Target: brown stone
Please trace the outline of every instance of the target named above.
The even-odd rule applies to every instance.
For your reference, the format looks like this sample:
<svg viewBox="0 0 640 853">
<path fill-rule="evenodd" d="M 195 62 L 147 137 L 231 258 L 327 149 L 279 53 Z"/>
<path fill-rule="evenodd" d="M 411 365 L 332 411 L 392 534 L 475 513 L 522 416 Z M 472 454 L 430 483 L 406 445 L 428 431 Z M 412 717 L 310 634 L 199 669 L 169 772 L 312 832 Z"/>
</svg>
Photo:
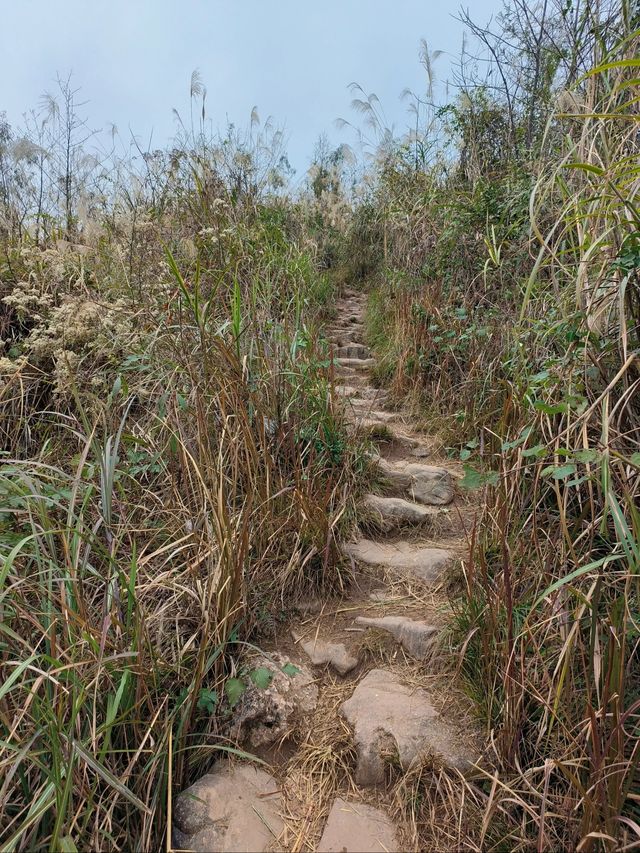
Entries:
<svg viewBox="0 0 640 853">
<path fill-rule="evenodd" d="M 366 539 L 361 539 L 356 542 L 343 545 L 343 552 L 355 560 L 373 566 L 382 566 L 415 576 L 427 582 L 435 582 L 440 578 L 445 567 L 455 555 L 446 549 L 425 547 L 406 542 L 392 543 L 376 542 Z"/>
<path fill-rule="evenodd" d="M 463 770 L 468 770 L 473 760 L 455 728 L 441 717 L 432 704 L 429 694 L 421 688 L 411 689 L 404 684 L 392 672 L 376 669 L 371 671 L 358 685 L 350 699 L 341 705 L 341 713 L 354 729 L 354 740 L 358 756 L 355 781 L 364 787 L 383 783 L 385 776 L 385 757 L 392 748 L 396 753 L 401 766 L 406 772 L 419 757 L 434 756 L 447 766 Z"/>
<path fill-rule="evenodd" d="M 409 495 L 413 499 L 424 504 L 439 505 L 445 505 L 451 502 L 454 496 L 454 487 L 452 475 L 444 468 L 411 462 L 403 461 L 390 462 L 381 458 L 378 461 L 379 469 L 384 478 L 395 491 Z"/>
<path fill-rule="evenodd" d="M 437 633 L 437 628 L 422 621 L 412 619 L 402 616 L 387 616 L 375 618 L 356 617 L 356 624 L 388 632 L 394 637 L 407 652 L 417 659 L 422 660 L 427 658 L 434 637 Z"/>
<path fill-rule="evenodd" d="M 321 839 L 317 848 L 318 853 L 395 853 L 398 849 L 394 826 L 387 815 L 381 810 L 364 804 L 350 803 L 338 797 L 333 804 Z"/>
<path fill-rule="evenodd" d="M 238 765 L 231 767 L 221 765 L 216 767 L 177 797 L 174 807 L 172 841 L 175 848 L 202 853 L 245 853 L 268 850 L 283 828 L 283 821 L 280 815 L 281 798 L 276 781 L 263 770 L 249 765 Z"/>
</svg>

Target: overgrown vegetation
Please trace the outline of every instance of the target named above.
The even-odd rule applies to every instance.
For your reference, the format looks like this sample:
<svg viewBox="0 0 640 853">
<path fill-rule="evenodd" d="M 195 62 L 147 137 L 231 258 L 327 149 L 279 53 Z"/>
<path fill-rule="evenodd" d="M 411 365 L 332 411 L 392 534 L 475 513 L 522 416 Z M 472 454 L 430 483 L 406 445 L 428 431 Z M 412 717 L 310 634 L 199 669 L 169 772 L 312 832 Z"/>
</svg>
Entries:
<svg viewBox="0 0 640 853">
<path fill-rule="evenodd" d="M 191 79 L 191 114 L 172 150 L 139 153 L 135 161 L 88 153 L 92 138 L 69 80 L 20 133 L 0 122 L 0 429 L 3 441 L 0 480 L 0 662 L 0 836 L 5 850 L 156 849 L 163 845 L 172 795 L 205 769 L 214 750 L 233 750 L 224 725 L 239 679 L 238 650 L 283 614 L 297 593 L 340 589 L 346 580 L 335 542 L 347 530 L 358 485 L 359 458 L 333 405 L 331 360 L 318 328 L 340 283 L 370 288 L 368 327 L 379 379 L 437 430 L 467 469 L 464 486 L 485 488 L 486 507 L 470 532 L 470 552 L 452 609 L 461 671 L 493 746 L 482 780 L 468 783 L 417 771 L 402 782 L 401 805 L 421 837 L 438 847 L 438 815 L 456 814 L 457 843 L 475 849 L 631 850 L 640 844 L 640 628 L 638 572 L 640 564 L 640 235 L 638 143 L 639 14 L 634 4 L 511 0 L 489 28 L 462 16 L 475 45 L 462 53 L 455 98 L 438 99 L 437 55 L 422 44 L 426 94 L 408 93 L 413 131 L 400 139 L 385 127 L 378 101 L 358 88 L 354 105 L 368 123 L 371 160 L 359 172 L 348 149 L 319 141 L 307 188 L 295 198 L 287 188 L 288 165 L 279 132 L 253 115 L 246 134 L 232 127 L 215 139 L 204 131 L 205 90 L 197 74 Z"/>
<path fill-rule="evenodd" d="M 0 696 L 1 833 L 5 849 L 157 849 L 164 844 L 171 780 L 177 791 L 209 766 L 214 751 L 235 748 L 224 736 L 225 717 L 239 685 L 235 665 L 241 644 L 291 606 L 297 593 L 338 588 L 345 582 L 335 546 L 336 531 L 350 516 L 353 458 L 341 420 L 333 411 L 328 352 L 316 329 L 334 286 L 318 264 L 318 248 L 305 227 L 305 212 L 277 194 L 278 137 L 257 138 L 254 116 L 251 140 L 229 135 L 218 141 L 190 131 L 170 154 L 154 152 L 144 157 L 144 170 L 121 163 L 117 186 L 104 186 L 112 170 L 78 186 L 78 194 L 59 193 L 61 155 L 49 148 L 21 156 L 28 143 L 3 134 L 4 211 L 0 265 L 3 354 L 0 405 L 3 456 L 0 476 L 2 571 L 0 646 L 3 674 Z M 61 118 L 51 99 L 43 124 Z M 62 82 L 62 102 L 73 103 L 74 93 Z M 35 186 L 43 188 L 41 204 L 29 204 Z M 72 110 L 69 127 L 83 125 Z"/>
<path fill-rule="evenodd" d="M 491 734 L 496 769 L 488 799 L 476 789 L 468 843 L 483 848 L 508 841 L 509 849 L 632 849 L 640 843 L 639 796 L 640 729 L 638 576 L 640 553 L 640 396 L 640 276 L 638 192 L 638 14 L 629 4 L 514 3 L 487 29 L 464 17 L 486 52 L 478 63 L 463 55 L 457 100 L 433 107 L 423 132 L 391 145 L 372 100 L 360 105 L 378 131 L 378 181 L 371 199 L 380 258 L 369 310 L 369 336 L 379 355 L 379 378 L 401 397 L 412 394 L 415 408 L 439 430 L 466 466 L 465 486 L 486 486 L 487 508 L 474 529 L 460 597 L 453 602 L 462 673 Z M 357 257 L 362 237 L 353 227 L 351 254 Z"/>
</svg>

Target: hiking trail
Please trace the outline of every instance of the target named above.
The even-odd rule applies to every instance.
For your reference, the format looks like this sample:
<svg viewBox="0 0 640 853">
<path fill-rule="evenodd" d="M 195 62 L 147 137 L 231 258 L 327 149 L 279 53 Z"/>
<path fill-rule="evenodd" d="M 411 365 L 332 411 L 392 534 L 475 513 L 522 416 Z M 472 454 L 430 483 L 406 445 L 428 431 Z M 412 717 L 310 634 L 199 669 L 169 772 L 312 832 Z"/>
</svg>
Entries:
<svg viewBox="0 0 640 853">
<path fill-rule="evenodd" d="M 358 519 L 359 534 L 343 546 L 355 575 L 344 597 L 301 602 L 296 620 L 264 647 L 271 673 L 266 690 L 247 691 L 237 722 L 238 743 L 266 764 L 219 760 L 208 773 L 175 799 L 173 811 L 173 849 L 201 851 L 393 851 L 415 849 L 422 828 L 408 825 L 398 800 L 399 780 L 417 767 L 428 767 L 435 775 L 444 767 L 464 774 L 479 760 L 482 749 L 470 707 L 441 661 L 443 654 L 442 632 L 447 620 L 446 571 L 464 555 L 470 508 L 455 488 L 460 473 L 450 460 L 441 457 L 436 440 L 421 433 L 406 413 L 388 408 L 388 393 L 373 386 L 369 373 L 374 361 L 363 342 L 366 294 L 347 289 L 337 306 L 337 317 L 326 333 L 334 348 L 336 389 L 353 429 L 370 433 L 379 451 L 372 460 L 378 469 L 377 488 L 361 502 Z"/>
</svg>

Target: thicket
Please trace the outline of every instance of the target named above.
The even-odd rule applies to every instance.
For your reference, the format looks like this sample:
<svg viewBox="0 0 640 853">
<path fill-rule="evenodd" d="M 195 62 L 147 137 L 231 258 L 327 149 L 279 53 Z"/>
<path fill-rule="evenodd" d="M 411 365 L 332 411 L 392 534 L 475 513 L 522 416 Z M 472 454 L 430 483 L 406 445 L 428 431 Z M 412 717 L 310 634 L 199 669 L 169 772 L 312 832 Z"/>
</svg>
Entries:
<svg viewBox="0 0 640 853">
<path fill-rule="evenodd" d="M 458 96 L 443 104 L 433 95 L 436 63 L 424 44 L 422 54 L 432 97 L 413 101 L 417 130 L 403 139 L 391 139 L 374 96 L 355 102 L 377 134 L 374 150 L 377 179 L 366 206 L 357 211 L 349 236 L 349 254 L 372 259 L 368 334 L 378 357 L 378 379 L 402 399 L 413 398 L 415 411 L 440 433 L 467 470 L 463 485 L 486 488 L 486 508 L 472 530 L 460 595 L 454 598 L 453 636 L 460 651 L 460 670 L 486 724 L 497 769 L 488 788 L 470 789 L 467 801 L 485 815 L 480 825 L 470 818 L 469 845 L 483 849 L 508 842 L 510 849 L 633 849 L 640 841 L 640 614 L 638 608 L 640 553 L 640 250 L 638 110 L 639 12 L 628 4 L 528 3 L 515 0 L 486 28 L 462 16 L 476 38 L 476 54 L 464 53 L 457 75 Z M 433 793 L 414 808 L 414 819 L 432 820 Z"/>
<path fill-rule="evenodd" d="M 89 157 L 81 104 L 69 80 L 60 80 L 59 91 L 19 134 L 3 124 L 0 148 L 0 333 L 3 349 L 0 361 L 0 668 L 0 834 L 3 850 L 158 849 L 163 845 L 172 796 L 206 770 L 217 750 L 236 750 L 224 723 L 249 674 L 242 670 L 242 650 L 258 633 L 272 630 L 302 592 L 339 589 L 345 579 L 336 548 L 337 531 L 350 519 L 355 457 L 332 401 L 329 355 L 317 325 L 335 290 L 311 227 L 323 213 L 323 200 L 311 206 L 281 193 L 287 167 L 278 131 L 253 115 L 247 134 L 230 127 L 221 137 L 206 135 L 203 123 L 184 128 L 173 149 L 139 153 L 133 162 L 113 154 Z M 196 74 L 190 92 L 197 111 L 205 90 Z"/>
</svg>

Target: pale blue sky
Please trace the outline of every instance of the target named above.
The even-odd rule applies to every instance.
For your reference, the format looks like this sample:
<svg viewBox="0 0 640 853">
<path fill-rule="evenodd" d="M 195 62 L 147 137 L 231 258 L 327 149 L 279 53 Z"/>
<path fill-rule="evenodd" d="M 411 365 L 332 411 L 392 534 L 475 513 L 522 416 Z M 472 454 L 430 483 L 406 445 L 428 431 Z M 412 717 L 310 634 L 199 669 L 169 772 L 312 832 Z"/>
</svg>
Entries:
<svg viewBox="0 0 640 853">
<path fill-rule="evenodd" d="M 85 109 L 94 128 L 114 122 L 125 138 L 129 127 L 146 143 L 153 129 L 155 145 L 163 145 L 176 129 L 171 107 L 188 115 L 190 74 L 198 67 L 208 90 L 207 111 L 217 125 L 228 119 L 245 125 L 254 104 L 263 119 L 270 115 L 287 130 L 289 156 L 299 175 L 305 169 L 316 138 L 325 130 L 333 141 L 348 140 L 348 134 L 334 127 L 336 117 L 352 118 L 348 84 L 355 80 L 379 96 L 389 120 L 401 128 L 407 123 L 406 106 L 398 98 L 405 86 L 424 92 L 424 72 L 418 61 L 418 41 L 424 36 L 431 48 L 447 51 L 437 62 L 437 74 L 443 81 L 448 75 L 449 58 L 459 54 L 463 28 L 454 18 L 460 4 L 451 0 L 324 0 L 316 3 L 294 0 L 24 0 L 10 4 L 5 0 L 2 14 L 3 36 L 0 57 L 0 107 L 14 125 L 26 110 L 37 105 L 41 92 L 53 88 L 56 73 L 72 73 L 88 104 Z M 485 20 L 500 7 L 500 0 L 473 0 L 470 7 L 475 18 Z"/>
</svg>

